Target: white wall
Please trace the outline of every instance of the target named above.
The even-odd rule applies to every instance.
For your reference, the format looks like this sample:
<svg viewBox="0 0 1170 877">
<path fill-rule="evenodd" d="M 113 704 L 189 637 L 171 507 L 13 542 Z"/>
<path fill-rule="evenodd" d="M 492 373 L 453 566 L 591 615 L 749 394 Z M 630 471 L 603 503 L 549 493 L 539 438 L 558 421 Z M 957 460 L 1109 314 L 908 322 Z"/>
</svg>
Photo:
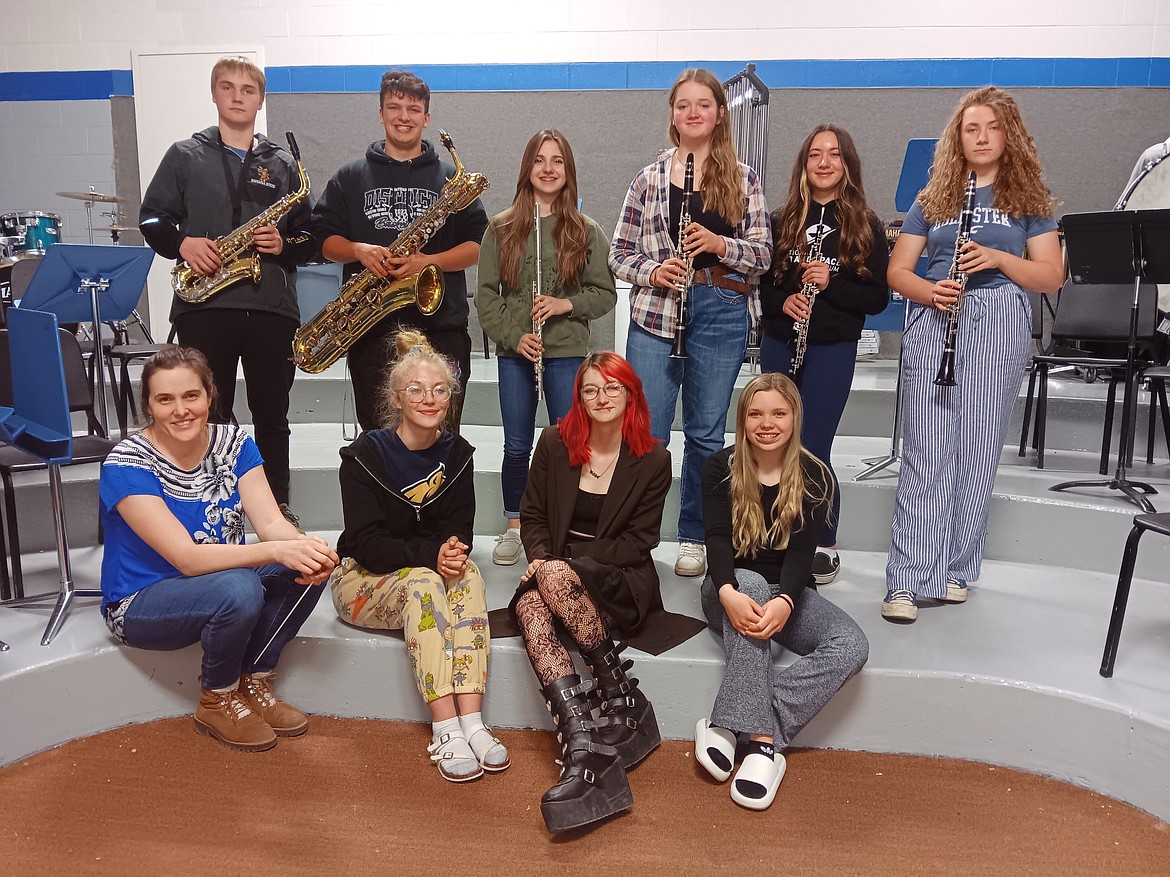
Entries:
<svg viewBox="0 0 1170 877">
<path fill-rule="evenodd" d="M 785 0 L 745 0 L 723 4 L 697 0 L 449 0 L 427 7 L 374 0 L 44 0 L 0 0 L 0 72 L 130 69 L 131 51 L 166 46 L 221 43 L 225 38 L 261 47 L 268 66 L 371 64 L 488 63 L 815 58 L 1170 57 L 1170 0 L 988 0 L 960 5 L 931 0 L 839 0 L 831 5 Z"/>
</svg>

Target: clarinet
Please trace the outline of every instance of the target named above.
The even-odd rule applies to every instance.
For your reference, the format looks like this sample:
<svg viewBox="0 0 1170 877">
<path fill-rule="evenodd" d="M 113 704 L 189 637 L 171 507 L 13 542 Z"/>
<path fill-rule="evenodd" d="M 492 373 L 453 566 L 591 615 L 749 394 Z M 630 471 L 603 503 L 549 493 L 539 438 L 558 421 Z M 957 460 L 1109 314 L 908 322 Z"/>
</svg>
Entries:
<svg viewBox="0 0 1170 877">
<path fill-rule="evenodd" d="M 970 241 L 973 222 L 976 187 L 976 173 L 970 172 L 965 193 L 965 204 L 960 220 L 952 263 L 947 276 L 948 280 L 957 281 L 959 285 L 958 297 L 948 308 L 946 333 L 941 363 L 934 384 L 941 386 L 955 386 L 955 355 L 960 314 L 965 296 L 968 274 L 959 268 L 962 248 Z"/>
<path fill-rule="evenodd" d="M 789 374 L 794 375 L 801 366 L 807 349 L 809 326 L 811 319 L 811 311 L 819 290 L 816 284 L 812 282 L 807 282 L 802 285 L 801 294 L 807 299 L 810 310 L 809 318 L 795 323 L 796 337 L 795 352 Z M 824 219 L 826 205 L 822 205 L 821 214 L 816 233 L 807 255 L 807 261 L 811 263 L 822 261 L 822 243 L 825 230 Z"/>
<path fill-rule="evenodd" d="M 535 262 L 535 273 L 532 289 L 534 310 L 537 298 L 542 295 L 542 260 L 540 214 L 540 201 L 534 201 Z M 544 372 L 543 349 L 534 363 L 534 372 L 536 399 L 539 401 L 543 399 L 543 376 Z M 541 345 L 543 341 L 543 322 L 533 317 L 533 332 Z"/>
<path fill-rule="evenodd" d="M 687 359 L 685 345 L 685 327 L 686 301 L 689 295 L 693 280 L 693 256 L 685 254 L 683 246 L 684 229 L 691 223 L 690 210 L 694 184 L 694 153 L 689 153 L 686 161 L 682 202 L 680 213 L 677 241 L 674 257 L 683 261 L 685 266 L 685 277 L 678 287 L 678 296 L 676 300 L 675 321 L 675 333 L 669 358 L 676 359 Z"/>
</svg>

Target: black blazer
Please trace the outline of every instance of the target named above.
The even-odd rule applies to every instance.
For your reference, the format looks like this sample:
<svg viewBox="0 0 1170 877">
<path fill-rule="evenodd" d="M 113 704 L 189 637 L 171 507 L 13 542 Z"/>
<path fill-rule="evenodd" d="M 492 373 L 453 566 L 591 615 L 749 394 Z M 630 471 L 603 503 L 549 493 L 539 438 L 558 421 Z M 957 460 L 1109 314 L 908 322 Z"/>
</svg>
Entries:
<svg viewBox="0 0 1170 877">
<path fill-rule="evenodd" d="M 659 444 L 643 457 L 635 457 L 623 443 L 601 510 L 596 538 L 587 543 L 566 544 L 582 470 L 569 464 L 568 452 L 556 427 L 548 427 L 541 434 L 531 464 L 527 487 L 521 503 L 521 536 L 528 560 L 557 558 L 567 560 L 600 608 L 613 620 L 613 633 L 641 650 L 658 654 L 692 636 L 705 626 L 702 621 L 663 610 L 659 578 L 649 551 L 659 542 L 664 503 L 672 481 L 669 452 Z M 535 584 L 531 582 L 518 588 L 516 598 Z"/>
</svg>

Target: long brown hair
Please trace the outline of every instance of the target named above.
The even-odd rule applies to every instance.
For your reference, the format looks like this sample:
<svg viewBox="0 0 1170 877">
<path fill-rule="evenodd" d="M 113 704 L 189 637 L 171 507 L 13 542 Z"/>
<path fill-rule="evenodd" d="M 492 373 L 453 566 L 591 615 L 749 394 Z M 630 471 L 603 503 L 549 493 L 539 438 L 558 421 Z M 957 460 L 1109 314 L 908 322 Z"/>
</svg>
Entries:
<svg viewBox="0 0 1170 877">
<path fill-rule="evenodd" d="M 824 464 L 802 447 L 800 440 L 803 417 L 803 409 L 799 391 L 791 379 L 781 373 L 765 373 L 751 379 L 741 392 L 737 406 L 734 450 L 730 462 L 730 493 L 733 528 L 732 543 L 738 557 L 754 557 L 761 547 L 779 549 L 787 548 L 793 530 L 803 525 L 803 506 L 806 495 L 816 504 L 831 502 L 834 483 Z M 756 393 L 770 390 L 779 391 L 792 411 L 792 435 L 783 449 L 778 494 L 773 506 L 773 523 L 767 529 L 762 505 L 758 468 L 745 428 L 746 418 Z M 805 459 L 813 462 L 820 473 L 820 485 L 805 479 L 802 463 Z"/>
<path fill-rule="evenodd" d="M 575 161 L 569 142 L 561 132 L 553 129 L 545 129 L 533 135 L 528 142 L 523 153 L 514 199 L 511 206 L 493 219 L 500 255 L 500 275 L 505 285 L 515 289 L 526 251 L 529 236 L 533 229 L 535 196 L 530 177 L 540 148 L 549 140 L 556 141 L 564 160 L 565 184 L 555 199 L 552 210 L 557 219 L 553 234 L 556 247 L 557 271 L 563 288 L 568 289 L 577 283 L 587 258 L 588 226 L 578 207 L 578 188 Z"/>
<path fill-rule="evenodd" d="M 673 108 L 678 89 L 686 82 L 694 81 L 710 90 L 717 104 L 719 117 L 711 137 L 709 154 L 703 165 L 700 189 L 705 209 L 715 211 L 734 227 L 740 223 L 746 209 L 744 180 L 735 151 L 730 122 L 726 94 L 720 81 L 707 69 L 689 68 L 682 71 L 674 83 L 669 96 L 668 134 L 675 147 L 680 146 L 680 136 L 673 122 Z"/>
<path fill-rule="evenodd" d="M 864 265 L 874 245 L 873 223 L 877 217 L 868 206 L 862 181 L 860 159 L 853 140 L 846 130 L 836 125 L 826 123 L 816 126 L 804 140 L 794 161 L 787 198 L 772 214 L 772 218 L 777 257 L 775 261 L 777 279 L 791 267 L 793 250 L 797 252 L 801 260 L 807 255 L 808 244 L 805 232 L 810 217 L 809 210 L 812 199 L 807 173 L 808 158 L 815 136 L 828 131 L 836 136 L 844 172 L 836 197 L 840 226 L 837 258 L 841 266 L 862 277 L 868 277 L 870 272 Z"/>
<path fill-rule="evenodd" d="M 1005 148 L 996 173 L 993 207 L 1013 216 L 1051 216 L 1057 203 L 1046 185 L 1035 145 L 1025 126 L 1018 106 L 1010 94 L 994 86 L 987 86 L 968 93 L 962 97 L 935 148 L 929 181 L 918 197 L 926 222 L 937 223 L 952 219 L 962 212 L 967 173 L 961 134 L 963 117 L 966 110 L 975 106 L 988 106 L 994 113 L 1004 134 Z"/>
</svg>

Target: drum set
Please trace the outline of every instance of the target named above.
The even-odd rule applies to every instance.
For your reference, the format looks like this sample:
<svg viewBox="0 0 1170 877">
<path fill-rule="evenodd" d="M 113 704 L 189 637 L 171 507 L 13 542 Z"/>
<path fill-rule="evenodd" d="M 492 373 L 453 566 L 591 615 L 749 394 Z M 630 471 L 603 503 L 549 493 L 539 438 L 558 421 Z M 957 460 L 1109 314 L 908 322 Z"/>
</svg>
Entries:
<svg viewBox="0 0 1170 877">
<path fill-rule="evenodd" d="M 12 302 L 13 271 L 24 262 L 28 277 L 35 269 L 35 261 L 44 256 L 48 248 L 60 240 L 62 232 L 62 219 L 59 214 L 34 210 L 22 210 L 0 214 L 0 309 L 6 309 Z M 95 229 L 93 225 L 93 207 L 98 204 L 118 205 L 126 200 L 117 196 L 100 193 L 91 188 L 88 192 L 56 192 L 56 196 L 84 202 L 87 213 L 87 227 L 89 243 L 93 245 L 95 232 L 109 232 L 113 244 L 118 245 L 120 233 L 139 231 L 136 227 L 123 224 L 123 213 L 114 205 L 107 211 L 102 211 L 97 215 L 111 220 L 111 225 Z"/>
</svg>

